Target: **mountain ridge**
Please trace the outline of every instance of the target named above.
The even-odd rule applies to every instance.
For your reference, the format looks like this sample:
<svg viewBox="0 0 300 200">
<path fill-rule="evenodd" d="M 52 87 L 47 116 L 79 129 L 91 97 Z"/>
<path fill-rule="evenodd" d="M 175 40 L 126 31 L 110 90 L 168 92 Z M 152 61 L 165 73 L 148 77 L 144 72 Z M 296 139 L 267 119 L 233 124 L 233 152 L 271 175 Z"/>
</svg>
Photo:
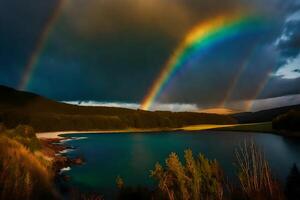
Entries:
<svg viewBox="0 0 300 200">
<path fill-rule="evenodd" d="M 295 104 L 297 105 L 292 105 L 280 107 L 278 107 L 270 109 L 262 110 L 254 112 L 244 112 L 232 114 L 230 116 L 234 117 L 240 123 L 255 123 L 266 122 L 271 121 L 278 116 L 286 113 L 291 110 L 300 110 L 300 104 Z"/>
<path fill-rule="evenodd" d="M 58 102 L 32 93 L 17 90 L 4 86 L 0 86 L 0 93 L 4 98 L 0 98 L 0 122 L 11 128 L 21 124 L 29 125 L 33 127 L 38 131 L 84 130 L 108 130 L 115 129 L 138 128 L 142 129 L 151 128 L 159 128 L 163 129 L 168 128 L 179 128 L 185 126 L 201 124 L 233 124 L 237 122 L 233 117 L 224 115 L 189 112 L 150 111 L 138 110 L 134 110 L 126 108 L 106 107 L 102 106 L 98 107 L 80 106 Z"/>
</svg>

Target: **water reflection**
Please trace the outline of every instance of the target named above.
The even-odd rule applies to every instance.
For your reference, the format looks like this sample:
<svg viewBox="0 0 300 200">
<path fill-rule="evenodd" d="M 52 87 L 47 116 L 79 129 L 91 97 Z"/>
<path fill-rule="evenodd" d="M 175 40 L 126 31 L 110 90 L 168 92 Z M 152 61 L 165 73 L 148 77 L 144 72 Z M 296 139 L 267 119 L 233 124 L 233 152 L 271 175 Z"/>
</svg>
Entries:
<svg viewBox="0 0 300 200">
<path fill-rule="evenodd" d="M 252 133 L 224 132 L 203 131 L 198 133 L 180 132 L 170 133 L 120 134 L 87 134 L 88 139 L 82 140 L 75 140 L 66 142 L 73 146 L 77 146 L 78 150 L 67 153 L 70 155 L 82 154 L 88 162 L 82 166 L 74 166 L 71 171 L 66 172 L 72 177 L 71 183 L 95 189 L 114 188 L 116 176 L 120 175 L 124 178 L 127 185 L 151 185 L 152 183 L 149 177 L 149 170 L 153 168 L 156 162 L 165 163 L 165 158 L 172 152 L 177 152 L 182 159 L 183 157 L 183 151 L 188 148 L 192 149 L 194 154 L 203 153 L 209 158 L 218 160 L 227 175 L 231 178 L 235 177 L 235 169 L 233 164 L 235 160 L 234 155 L 234 150 L 246 139 L 252 139 L 263 149 L 273 171 L 281 181 L 285 179 L 293 163 L 300 164 L 300 140 L 288 139 L 277 135 Z M 80 137 L 85 135 L 79 135 Z"/>
</svg>

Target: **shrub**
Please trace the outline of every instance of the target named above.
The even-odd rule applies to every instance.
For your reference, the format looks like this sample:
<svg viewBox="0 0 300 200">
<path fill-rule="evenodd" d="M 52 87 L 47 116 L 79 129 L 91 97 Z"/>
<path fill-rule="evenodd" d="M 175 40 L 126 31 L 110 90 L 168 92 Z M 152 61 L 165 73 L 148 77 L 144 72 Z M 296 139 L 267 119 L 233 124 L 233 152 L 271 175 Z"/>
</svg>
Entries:
<svg viewBox="0 0 300 200">
<path fill-rule="evenodd" d="M 171 153 L 166 160 L 166 168 L 164 168 L 158 163 L 155 165 L 155 169 L 151 171 L 151 176 L 158 181 L 158 187 L 162 194 L 163 198 L 172 200 L 179 199 L 187 200 L 190 199 L 207 199 L 205 200 L 215 199 L 215 200 L 223 198 L 223 174 L 221 169 L 216 161 L 211 161 L 207 159 L 204 155 L 200 154 L 196 159 L 194 158 L 191 150 L 185 150 L 185 162 L 183 165 L 180 161 L 176 153 Z"/>
<path fill-rule="evenodd" d="M 34 129 L 32 127 L 25 125 L 19 125 L 14 129 L 10 129 L 2 128 L 2 131 L 0 131 L 0 134 L 4 135 L 17 141 L 24 145 L 27 148 L 32 151 L 32 152 L 40 149 L 41 147 L 40 141 L 36 137 Z"/>
<path fill-rule="evenodd" d="M 117 187 L 119 190 L 117 199 L 124 200 L 153 200 L 153 195 L 151 191 L 148 188 L 139 186 L 137 187 L 131 187 L 125 186 L 123 179 L 119 176 L 116 179 L 116 183 Z"/>
<path fill-rule="evenodd" d="M 20 136 L 28 138 L 32 138 L 36 137 L 35 132 L 33 128 L 27 125 L 19 125 L 15 128 L 14 132 L 15 130 L 15 134 Z"/>
<path fill-rule="evenodd" d="M 34 155 L 21 144 L 14 140 L 10 139 L 5 136 L 0 136 L 0 199 L 54 199 L 54 192 L 52 189 L 52 175 L 49 169 L 38 160 Z"/>
<path fill-rule="evenodd" d="M 279 130 L 296 131 L 300 131 L 300 111 L 290 110 L 292 111 L 287 112 L 286 114 L 280 115 L 273 120 L 272 123 L 273 128 Z"/>
</svg>

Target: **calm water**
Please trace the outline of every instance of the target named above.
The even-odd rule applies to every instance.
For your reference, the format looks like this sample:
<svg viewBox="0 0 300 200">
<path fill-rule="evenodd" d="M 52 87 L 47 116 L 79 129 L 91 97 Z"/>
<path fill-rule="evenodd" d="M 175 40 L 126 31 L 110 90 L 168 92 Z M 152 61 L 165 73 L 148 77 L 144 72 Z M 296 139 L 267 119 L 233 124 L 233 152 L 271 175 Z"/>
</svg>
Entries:
<svg viewBox="0 0 300 200">
<path fill-rule="evenodd" d="M 279 179 L 284 180 L 290 169 L 293 163 L 300 164 L 300 140 L 294 140 L 275 135 L 269 134 L 229 132 L 223 132 L 203 131 L 190 133 L 186 132 L 163 133 L 115 134 L 68 134 L 68 136 L 77 137 L 86 137 L 81 139 L 68 141 L 67 144 L 78 148 L 74 151 L 67 153 L 70 157 L 80 155 L 86 159 L 86 164 L 82 166 L 72 166 L 71 170 L 64 173 L 71 176 L 71 184 L 80 188 L 80 189 L 100 192 L 108 197 L 115 190 L 115 180 L 118 175 L 124 179 L 126 185 L 144 185 L 151 186 L 153 183 L 149 176 L 149 170 L 153 169 L 157 161 L 164 163 L 165 158 L 172 152 L 178 153 L 182 159 L 183 151 L 188 148 L 191 148 L 195 154 L 201 152 L 211 159 L 218 159 L 227 176 L 234 180 L 234 149 L 247 138 L 252 138 L 264 151 L 274 173 Z"/>
</svg>

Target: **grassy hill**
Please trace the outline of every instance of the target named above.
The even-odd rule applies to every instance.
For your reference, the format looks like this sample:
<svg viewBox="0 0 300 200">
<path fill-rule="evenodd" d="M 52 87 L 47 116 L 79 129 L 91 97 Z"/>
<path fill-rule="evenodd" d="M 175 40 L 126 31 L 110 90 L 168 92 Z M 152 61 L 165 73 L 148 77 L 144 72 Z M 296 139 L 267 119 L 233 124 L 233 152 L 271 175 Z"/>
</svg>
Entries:
<svg viewBox="0 0 300 200">
<path fill-rule="evenodd" d="M 108 130 L 115 129 L 138 128 L 175 128 L 192 125 L 203 124 L 229 124 L 236 123 L 236 120 L 231 116 L 212 114 L 185 112 L 172 112 L 160 111 L 152 112 L 140 110 L 135 110 L 123 108 L 107 107 L 91 107 L 71 105 L 54 101 L 38 95 L 31 93 L 19 91 L 4 86 L 0 86 L 0 92 L 1 96 L 0 101 L 0 121 L 8 127 L 10 128 L 15 127 L 20 124 L 24 124 L 32 126 L 37 131 L 79 130 Z"/>
</svg>

